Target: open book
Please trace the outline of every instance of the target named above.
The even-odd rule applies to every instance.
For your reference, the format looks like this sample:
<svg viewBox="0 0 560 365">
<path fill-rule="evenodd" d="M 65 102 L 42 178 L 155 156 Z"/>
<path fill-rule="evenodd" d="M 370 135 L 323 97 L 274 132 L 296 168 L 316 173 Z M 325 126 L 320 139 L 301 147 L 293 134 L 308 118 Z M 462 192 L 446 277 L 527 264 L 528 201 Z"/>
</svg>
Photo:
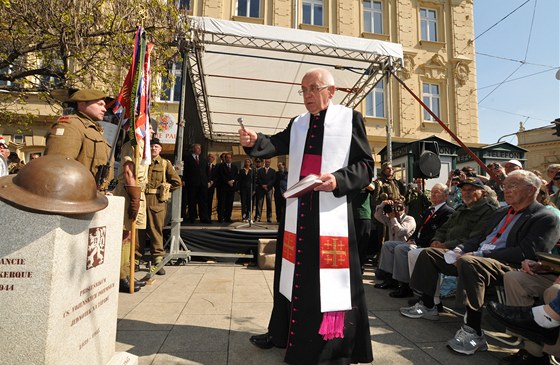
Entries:
<svg viewBox="0 0 560 365">
<path fill-rule="evenodd" d="M 284 198 L 296 198 L 306 194 L 314 189 L 314 188 L 323 183 L 324 182 L 319 179 L 319 175 L 311 174 L 296 183 L 285 191 L 283 194 Z"/>
</svg>

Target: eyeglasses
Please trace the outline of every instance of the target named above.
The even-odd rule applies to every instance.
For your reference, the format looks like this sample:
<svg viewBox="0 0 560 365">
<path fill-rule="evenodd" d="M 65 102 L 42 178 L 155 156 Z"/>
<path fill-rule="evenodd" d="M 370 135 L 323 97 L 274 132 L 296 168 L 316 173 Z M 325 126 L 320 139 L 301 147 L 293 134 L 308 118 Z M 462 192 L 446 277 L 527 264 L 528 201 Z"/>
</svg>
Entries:
<svg viewBox="0 0 560 365">
<path fill-rule="evenodd" d="M 298 94 L 301 96 L 307 93 L 311 93 L 315 94 L 329 87 L 329 85 L 324 85 L 326 86 L 312 86 L 309 88 L 302 87 L 302 89 L 298 90 Z"/>
<path fill-rule="evenodd" d="M 520 184 L 522 185 L 516 184 L 504 184 L 503 188 L 505 189 L 503 190 L 518 190 L 524 187 L 527 187 L 532 185 L 526 184 Z"/>
</svg>

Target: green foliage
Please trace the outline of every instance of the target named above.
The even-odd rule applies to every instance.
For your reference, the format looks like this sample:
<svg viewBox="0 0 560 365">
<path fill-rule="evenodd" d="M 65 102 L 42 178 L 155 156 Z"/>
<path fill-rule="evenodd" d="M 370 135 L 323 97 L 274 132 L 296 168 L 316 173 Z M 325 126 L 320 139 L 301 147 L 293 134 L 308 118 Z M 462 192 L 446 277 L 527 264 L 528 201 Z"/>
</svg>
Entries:
<svg viewBox="0 0 560 365">
<path fill-rule="evenodd" d="M 147 32 L 149 41 L 155 45 L 152 55 L 152 76 L 164 72 L 177 53 L 176 40 L 186 28 L 182 19 L 172 0 L 168 3 L 164 0 L 0 0 L 0 89 L 19 94 L 32 92 L 41 94 L 40 98 L 52 104 L 59 102 L 54 96 L 53 90 L 60 89 L 91 87 L 99 88 L 115 96 L 119 91 L 131 61 L 134 35 L 137 25 L 143 25 Z M 0 114 L 8 116 L 13 97 L 0 98 Z M 159 90 L 152 90 L 153 95 L 159 94 Z M 157 83 L 152 82 L 153 88 L 157 87 Z"/>
</svg>

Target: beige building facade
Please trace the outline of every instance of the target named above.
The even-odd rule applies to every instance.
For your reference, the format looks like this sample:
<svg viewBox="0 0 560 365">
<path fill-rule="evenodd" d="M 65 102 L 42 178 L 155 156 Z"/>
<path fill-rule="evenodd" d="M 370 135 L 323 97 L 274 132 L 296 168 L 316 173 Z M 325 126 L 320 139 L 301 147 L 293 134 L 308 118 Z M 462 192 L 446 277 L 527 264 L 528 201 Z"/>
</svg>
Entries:
<svg viewBox="0 0 560 365">
<path fill-rule="evenodd" d="M 397 74 L 415 94 L 428 105 L 445 124 L 467 144 L 476 144 L 479 138 L 474 43 L 473 0 L 235 0 L 178 0 L 178 6 L 191 15 L 316 31 L 401 43 L 404 50 L 404 68 Z M 358 107 L 366 119 L 366 126 L 373 153 L 377 154 L 386 144 L 387 122 L 390 115 L 393 141 L 408 142 L 434 135 L 446 140 L 453 141 L 447 133 L 396 80 L 391 79 L 388 84 L 384 78 Z M 20 133 L 4 125 L 0 126 L 0 134 L 7 135 L 7 139 L 16 143 L 22 139 L 34 144 L 28 146 L 24 143 L 18 150 L 25 151 L 21 157 L 27 161 L 28 152 L 37 152 L 45 142 L 34 136 L 43 136 L 49 124 L 55 120 L 58 113 L 51 111 L 39 113 L 33 130 Z M 153 109 L 172 114 L 177 120 L 178 97 L 171 95 L 170 101 L 161 102 Z M 180 65 L 175 64 L 174 69 L 180 72 Z M 180 73 L 175 72 L 178 81 L 181 77 Z"/>
<path fill-rule="evenodd" d="M 473 0 L 294 0 L 194 0 L 182 3 L 192 15 L 317 31 L 401 43 L 404 50 L 404 68 L 398 75 L 415 94 L 423 100 L 448 127 L 467 144 L 477 143 L 479 138 L 475 64 L 473 6 Z M 434 135 L 447 140 L 453 140 L 447 133 L 396 80 L 391 80 L 389 86 L 385 81 L 371 92 L 358 108 L 366 118 L 366 126 L 373 152 L 378 153 L 386 144 L 387 115 L 391 116 L 392 137 L 396 141 L 408 142 Z"/>
<path fill-rule="evenodd" d="M 548 165 L 553 164 L 560 164 L 560 137 L 553 134 L 555 132 L 555 128 L 551 126 L 549 127 L 544 127 L 528 130 L 524 130 L 517 132 L 518 146 L 528 150 L 525 168 L 529 170 L 537 170 L 543 173 L 543 176 L 548 180 L 546 173 Z"/>
</svg>

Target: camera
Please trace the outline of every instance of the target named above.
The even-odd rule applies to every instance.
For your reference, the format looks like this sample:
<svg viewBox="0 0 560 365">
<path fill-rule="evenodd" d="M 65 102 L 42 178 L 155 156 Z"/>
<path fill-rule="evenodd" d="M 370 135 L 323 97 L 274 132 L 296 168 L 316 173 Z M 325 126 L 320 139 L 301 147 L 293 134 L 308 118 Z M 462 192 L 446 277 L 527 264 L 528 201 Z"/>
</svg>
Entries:
<svg viewBox="0 0 560 365">
<path fill-rule="evenodd" d="M 404 206 L 400 203 L 396 202 L 391 202 L 393 203 L 385 204 L 383 207 L 383 211 L 386 215 L 387 214 L 394 212 L 397 213 L 397 212 L 401 212 L 404 210 Z"/>
</svg>

